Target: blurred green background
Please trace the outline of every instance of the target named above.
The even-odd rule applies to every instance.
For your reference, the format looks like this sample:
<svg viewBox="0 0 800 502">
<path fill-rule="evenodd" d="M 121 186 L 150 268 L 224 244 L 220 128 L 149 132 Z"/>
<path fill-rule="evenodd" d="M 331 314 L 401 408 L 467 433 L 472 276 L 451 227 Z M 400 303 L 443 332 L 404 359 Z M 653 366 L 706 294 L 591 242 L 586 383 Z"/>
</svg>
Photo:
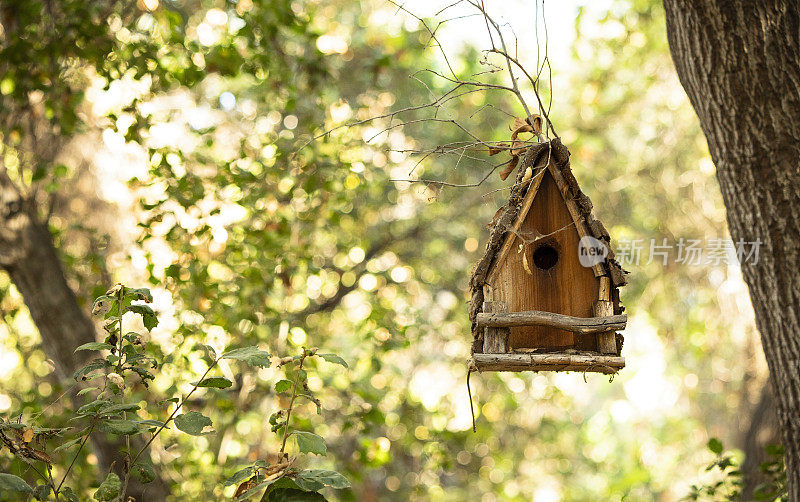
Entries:
<svg viewBox="0 0 800 502">
<path fill-rule="evenodd" d="M 508 193 L 496 175 L 475 189 L 390 182 L 410 176 L 473 184 L 487 173 L 486 154 L 426 156 L 408 153 L 466 139 L 458 127 L 423 121 L 366 140 L 393 123 L 387 119 L 339 129 L 297 151 L 308 139 L 336 126 L 426 102 L 452 85 L 421 68 L 446 69 L 441 53 L 417 19 L 384 2 L 252 0 L 147 0 L 91 5 L 65 0 L 48 19 L 41 2 L 29 1 L 26 29 L 14 31 L 5 16 L 0 41 L 7 57 L 0 73 L 3 164 L 18 182 L 41 191 L 52 205 L 51 231 L 69 282 L 85 308 L 114 282 L 152 287 L 161 324 L 151 335 L 150 350 L 169 361 L 150 389 L 164 396 L 184 389 L 204 369 L 192 346 L 258 343 L 280 356 L 310 345 L 341 354 L 351 365 L 346 373 L 321 364 L 309 382 L 325 407 L 319 416 L 309 408 L 302 416 L 328 441 L 329 456 L 314 462 L 343 471 L 354 487 L 328 495 L 340 500 L 536 500 L 679 500 L 700 480 L 713 456 L 704 445 L 713 436 L 730 446 L 739 445 L 767 375 L 746 289 L 736 263 L 691 265 L 647 259 L 650 241 L 727 238 L 724 210 L 704 138 L 671 64 L 660 2 L 642 0 L 547 4 L 548 52 L 553 74 L 541 84 L 557 131 L 571 151 L 574 173 L 616 241 L 644 240 L 643 260 L 632 265 L 623 298 L 629 317 L 623 353 L 628 365 L 616 378 L 575 374 L 484 374 L 471 377 L 478 432 L 473 433 L 465 382 L 471 339 L 467 315 L 467 280 L 488 236 L 486 226 Z M 154 457 L 176 500 L 212 500 L 233 494 L 220 483 L 245 463 L 274 453 L 278 446 L 264 423 L 279 405 L 272 389 L 276 370 L 237 375 L 234 390 L 201 395 L 217 434 L 199 438 L 169 432 L 157 441 Z M 0 274 L 0 415 L 38 415 L 39 425 L 60 423 L 64 401 L 51 405 L 70 383 L 56 379 L 22 299 L 5 273 Z M 510 115 L 522 116 L 520 105 L 501 93 L 483 92 L 448 101 L 445 113 L 490 140 L 508 140 Z M 480 19 L 449 20 L 438 31 L 452 67 L 465 77 L 485 70 Z M 536 69 L 536 13 L 532 2 L 494 2 L 486 6 L 518 36 L 520 60 Z M 97 486 L 92 454 L 79 458 L 76 486 Z M 426 18 L 443 6 L 410 1 L 406 8 Z M 25 470 L 0 451 L 0 471 L 19 473 Z M 12 114 L 23 101 L 42 113 Z M 540 60 L 545 53 L 543 26 L 539 26 Z"/>
</svg>

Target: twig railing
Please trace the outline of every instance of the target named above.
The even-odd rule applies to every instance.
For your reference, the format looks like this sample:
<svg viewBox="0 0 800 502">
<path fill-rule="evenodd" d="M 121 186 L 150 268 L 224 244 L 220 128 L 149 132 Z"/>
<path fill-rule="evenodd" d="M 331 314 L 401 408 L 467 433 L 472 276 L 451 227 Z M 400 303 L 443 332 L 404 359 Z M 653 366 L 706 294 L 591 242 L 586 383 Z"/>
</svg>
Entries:
<svg viewBox="0 0 800 502">
<path fill-rule="evenodd" d="M 584 318 L 542 311 L 524 311 L 520 312 L 482 312 L 477 314 L 476 323 L 478 327 L 493 328 L 503 328 L 533 326 L 542 326 L 554 328 L 581 334 L 596 334 L 616 330 L 622 330 L 626 327 L 627 319 L 626 314 L 598 317 Z"/>
</svg>

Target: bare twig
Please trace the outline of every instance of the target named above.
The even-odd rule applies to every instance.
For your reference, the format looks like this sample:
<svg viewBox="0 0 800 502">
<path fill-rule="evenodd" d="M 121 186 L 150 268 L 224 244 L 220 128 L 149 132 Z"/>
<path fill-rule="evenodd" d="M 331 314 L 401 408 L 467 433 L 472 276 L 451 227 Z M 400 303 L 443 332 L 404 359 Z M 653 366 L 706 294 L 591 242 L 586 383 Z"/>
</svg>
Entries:
<svg viewBox="0 0 800 502">
<path fill-rule="evenodd" d="M 474 188 L 483 184 L 498 167 L 508 165 L 510 161 L 494 165 L 486 160 L 468 154 L 469 151 L 484 151 L 492 155 L 507 149 L 515 160 L 525 146 L 544 141 L 540 128 L 535 128 L 535 142 L 516 141 L 516 131 L 510 143 L 489 140 L 451 114 L 451 103 L 472 94 L 496 91 L 512 94 L 522 109 L 527 123 L 533 125 L 544 117 L 544 137 L 549 138 L 551 133 L 558 137 L 550 117 L 550 107 L 552 103 L 552 81 L 550 85 L 550 99 L 547 107 L 539 92 L 540 80 L 545 67 L 549 68 L 546 39 L 544 60 L 540 59 L 538 36 L 539 25 L 538 0 L 536 20 L 537 42 L 536 72 L 529 72 L 518 58 L 518 39 L 511 26 L 498 24 L 488 12 L 484 0 L 454 0 L 436 13 L 436 17 L 463 4 L 467 9 L 473 9 L 472 13 L 455 12 L 449 17 L 436 23 L 418 16 L 396 0 L 388 0 L 397 10 L 415 19 L 423 31 L 427 33 L 424 49 L 435 46 L 443 59 L 445 70 L 441 71 L 433 68 L 421 68 L 410 75 L 431 97 L 425 103 L 406 107 L 332 127 L 310 138 L 299 147 L 295 155 L 312 143 L 340 129 L 379 123 L 378 128 L 365 139 L 368 144 L 385 134 L 389 138 L 388 132 L 419 124 L 430 123 L 454 127 L 469 139 L 426 149 L 392 150 L 420 155 L 409 172 L 410 177 L 420 164 L 433 156 L 456 155 L 455 168 L 462 168 L 466 160 L 486 164 L 489 169 L 476 183 L 453 183 L 442 180 L 418 179 L 390 180 L 394 182 L 424 183 L 431 186 L 442 187 Z M 489 69 L 483 72 L 475 72 L 469 77 L 458 76 L 441 42 L 439 31 L 444 23 L 478 15 L 482 17 L 491 47 L 485 51 L 480 63 Z M 531 86 L 540 115 L 534 114 L 525 97 L 517 76 L 518 72 L 527 81 L 525 87 Z M 481 75 L 496 73 L 498 71 L 508 72 L 509 83 L 482 79 Z M 422 74 L 432 75 L 435 81 L 443 83 L 444 90 L 435 90 L 428 79 L 421 78 Z M 482 105 L 469 115 L 470 120 L 486 108 L 499 109 L 490 103 Z M 495 54 L 503 58 L 502 68 L 489 60 L 488 54 Z M 512 47 L 507 42 L 506 33 L 510 28 L 513 39 Z M 512 118 L 516 115 L 504 110 L 498 110 Z M 420 118 L 419 113 L 431 113 Z"/>
</svg>

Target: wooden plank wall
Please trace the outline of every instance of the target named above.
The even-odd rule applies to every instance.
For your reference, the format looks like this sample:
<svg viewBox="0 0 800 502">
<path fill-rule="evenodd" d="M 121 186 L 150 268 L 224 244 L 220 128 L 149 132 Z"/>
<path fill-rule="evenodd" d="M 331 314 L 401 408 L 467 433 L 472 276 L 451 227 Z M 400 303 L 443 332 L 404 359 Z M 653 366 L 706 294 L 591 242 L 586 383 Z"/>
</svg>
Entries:
<svg viewBox="0 0 800 502">
<path fill-rule="evenodd" d="M 598 299 L 600 282 L 591 269 L 582 266 L 578 259 L 579 235 L 556 184 L 549 171 L 544 174 L 530 211 L 518 231 L 529 241 L 538 234 L 548 234 L 559 231 L 534 245 L 524 245 L 522 252 L 517 252 L 523 240 L 516 236 L 510 251 L 501 263 L 496 263 L 487 278 L 487 297 L 504 303 L 509 312 L 536 310 L 559 313 L 579 317 L 591 317 L 595 315 L 594 306 Z M 575 348 L 581 350 L 598 350 L 597 336 L 576 335 L 552 328 L 534 326 L 511 328 L 509 343 L 511 349 L 526 348 Z M 558 263 L 550 270 L 541 270 L 534 265 L 532 257 L 535 248 L 544 244 L 554 247 L 558 253 Z M 526 255 L 529 272 L 525 269 L 522 253 Z"/>
</svg>

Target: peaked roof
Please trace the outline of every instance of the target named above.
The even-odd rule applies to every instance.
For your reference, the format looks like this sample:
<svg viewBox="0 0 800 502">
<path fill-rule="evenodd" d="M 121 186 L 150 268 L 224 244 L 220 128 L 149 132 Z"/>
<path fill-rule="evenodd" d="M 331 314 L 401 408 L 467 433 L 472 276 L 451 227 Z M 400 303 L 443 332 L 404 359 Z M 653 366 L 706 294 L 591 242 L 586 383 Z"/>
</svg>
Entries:
<svg viewBox="0 0 800 502">
<path fill-rule="evenodd" d="M 470 281 L 472 296 L 470 308 L 470 318 L 474 323 L 475 315 L 482 309 L 483 299 L 483 286 L 496 264 L 501 263 L 511 247 L 515 236 L 509 229 L 517 230 L 527 216 L 546 170 L 551 174 L 563 197 L 580 237 L 590 236 L 604 242 L 609 250 L 609 254 L 604 261 L 593 267 L 595 276 L 609 275 L 614 288 L 626 285 L 626 273 L 614 258 L 610 243 L 610 237 L 605 227 L 592 213 L 593 204 L 581 190 L 570 168 L 569 160 L 570 152 L 561 142 L 558 137 L 548 142 L 535 144 L 528 148 L 522 159 L 520 168 L 506 205 L 500 209 L 490 225 L 490 235 L 485 252 L 475 266 Z M 529 181 L 522 181 L 528 167 L 532 167 L 533 175 Z"/>
</svg>

